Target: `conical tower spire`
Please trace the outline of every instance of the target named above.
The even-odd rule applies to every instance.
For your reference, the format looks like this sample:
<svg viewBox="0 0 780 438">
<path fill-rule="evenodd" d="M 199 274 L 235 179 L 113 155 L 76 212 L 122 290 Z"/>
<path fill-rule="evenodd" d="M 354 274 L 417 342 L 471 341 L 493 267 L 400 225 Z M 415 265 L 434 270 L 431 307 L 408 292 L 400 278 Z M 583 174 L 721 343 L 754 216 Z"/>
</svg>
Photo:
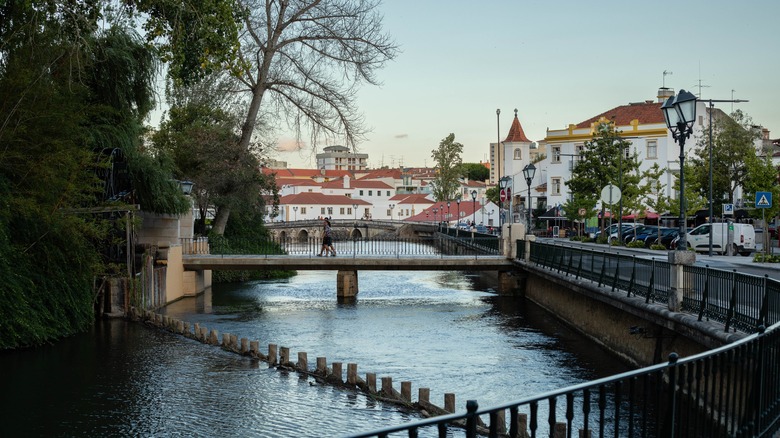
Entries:
<svg viewBox="0 0 780 438">
<path fill-rule="evenodd" d="M 526 136 L 521 125 L 517 116 L 518 109 L 514 109 L 515 115 L 511 126 L 508 134 L 504 142 L 526 142 L 530 143 L 531 141 Z"/>
</svg>

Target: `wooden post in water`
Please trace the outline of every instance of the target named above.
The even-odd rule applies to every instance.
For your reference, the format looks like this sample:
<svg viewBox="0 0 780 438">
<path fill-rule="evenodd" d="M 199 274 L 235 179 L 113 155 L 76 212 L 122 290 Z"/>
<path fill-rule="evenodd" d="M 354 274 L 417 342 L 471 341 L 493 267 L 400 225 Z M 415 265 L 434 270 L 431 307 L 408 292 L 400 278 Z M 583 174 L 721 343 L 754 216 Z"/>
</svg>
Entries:
<svg viewBox="0 0 780 438">
<path fill-rule="evenodd" d="M 228 333 L 223 333 L 222 340 L 222 347 L 227 348 L 225 349 L 229 348 L 230 344 L 230 334 Z"/>
<path fill-rule="evenodd" d="M 522 437 L 528 436 L 528 419 L 527 414 L 523 413 L 517 413 L 518 429 L 518 435 Z"/>
<path fill-rule="evenodd" d="M 275 344 L 269 344 L 268 348 L 269 350 L 268 359 L 269 367 L 271 366 L 275 366 L 277 363 L 277 345 Z"/>
<path fill-rule="evenodd" d="M 343 383 L 343 375 L 342 362 L 334 362 L 332 368 L 333 373 L 332 374 L 332 379 L 339 383 Z"/>
<path fill-rule="evenodd" d="M 412 383 L 409 381 L 402 381 L 401 384 L 401 395 L 403 400 L 407 402 L 411 402 L 411 387 Z"/>
<path fill-rule="evenodd" d="M 212 329 L 209 337 L 209 341 L 208 343 L 212 345 L 219 345 L 219 334 L 217 330 L 216 329 Z"/>
<path fill-rule="evenodd" d="M 287 366 L 290 362 L 290 351 L 289 347 L 284 347 L 283 345 L 280 349 L 280 365 Z"/>
<path fill-rule="evenodd" d="M 308 364 L 307 353 L 305 352 L 298 352 L 298 358 L 297 367 L 298 369 L 303 371 L 308 372 Z"/>
<path fill-rule="evenodd" d="M 238 339 L 237 335 L 231 334 L 230 339 L 230 346 L 231 350 L 236 351 L 238 350 Z"/>
<path fill-rule="evenodd" d="M 496 422 L 497 420 L 496 429 L 498 434 L 501 435 L 506 435 L 507 432 L 506 427 L 506 412 L 505 410 L 501 410 L 496 413 L 497 415 Z"/>
<path fill-rule="evenodd" d="M 347 368 L 347 383 L 350 385 L 356 385 L 357 383 L 357 364 L 355 363 L 348 363 Z"/>
<path fill-rule="evenodd" d="M 455 412 L 455 394 L 453 393 L 445 393 L 444 396 L 444 410 L 448 412 L 453 413 Z"/>
<path fill-rule="evenodd" d="M 376 374 L 374 373 L 367 373 L 366 375 L 366 379 L 368 388 L 370 393 L 375 393 L 377 392 L 376 379 Z"/>
<path fill-rule="evenodd" d="M 250 354 L 254 357 L 260 356 L 259 355 L 259 341 L 255 340 L 254 341 L 250 341 Z"/>
<path fill-rule="evenodd" d="M 316 368 L 317 373 L 322 375 L 323 376 L 327 376 L 327 361 L 325 357 L 317 357 L 316 362 L 317 363 Z"/>
<path fill-rule="evenodd" d="M 390 397 L 393 395 L 393 390 L 392 377 L 383 377 L 381 378 L 382 386 L 382 391 L 381 391 L 385 396 Z"/>
<path fill-rule="evenodd" d="M 554 429 L 553 438 L 566 438 L 567 436 L 567 430 L 566 423 L 558 422 L 556 423 L 555 424 Z"/>
<path fill-rule="evenodd" d="M 249 350 L 249 343 L 247 338 L 241 338 L 240 343 L 241 341 L 240 353 L 243 354 L 247 354 Z"/>
</svg>

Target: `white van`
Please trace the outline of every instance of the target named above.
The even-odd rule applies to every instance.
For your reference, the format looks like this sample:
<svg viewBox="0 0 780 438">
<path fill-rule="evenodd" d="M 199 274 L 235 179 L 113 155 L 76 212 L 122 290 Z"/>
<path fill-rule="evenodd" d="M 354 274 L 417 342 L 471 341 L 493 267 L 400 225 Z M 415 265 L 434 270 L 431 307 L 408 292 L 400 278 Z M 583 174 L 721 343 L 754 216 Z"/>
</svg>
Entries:
<svg viewBox="0 0 780 438">
<path fill-rule="evenodd" d="M 729 248 L 728 245 L 731 245 L 731 253 L 747 256 L 756 251 L 755 230 L 751 224 L 729 223 L 707 223 L 699 226 L 687 233 L 687 246 L 694 249 L 698 252 L 709 252 L 710 231 L 712 230 L 712 251 L 722 254 L 726 254 Z M 729 234 L 732 239 L 729 241 Z M 729 230 L 730 225 L 733 229 Z"/>
</svg>

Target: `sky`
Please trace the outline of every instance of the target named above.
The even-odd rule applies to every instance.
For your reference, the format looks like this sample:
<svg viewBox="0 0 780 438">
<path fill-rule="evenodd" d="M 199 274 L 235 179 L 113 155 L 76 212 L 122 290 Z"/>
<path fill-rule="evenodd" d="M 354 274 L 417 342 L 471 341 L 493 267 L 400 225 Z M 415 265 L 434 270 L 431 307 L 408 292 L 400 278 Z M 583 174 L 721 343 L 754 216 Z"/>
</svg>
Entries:
<svg viewBox="0 0 780 438">
<path fill-rule="evenodd" d="M 727 112 L 740 108 L 757 124 L 769 129 L 771 138 L 780 138 L 780 36 L 775 25 L 780 14 L 780 0 L 725 1 L 721 0 L 588 1 L 532 0 L 386 0 L 379 6 L 386 31 L 400 47 L 399 55 L 376 74 L 383 85 L 361 87 L 357 104 L 370 131 L 365 141 L 357 145 L 357 152 L 369 154 L 369 167 L 434 166 L 431 153 L 450 132 L 463 146 L 463 162 L 489 161 L 489 143 L 505 139 L 516 110 L 525 132 L 532 141 L 544 139 L 547 129 L 562 129 L 620 105 L 656 99 L 658 88 L 664 85 L 675 90 L 685 89 L 706 99 L 742 99 L 750 102 L 737 104 L 720 103 L 715 106 Z M 316 167 L 311 145 L 305 152 L 280 152 L 272 158 L 287 161 L 289 167 Z M 315 153 L 332 144 L 344 144 L 337 138 L 315 145 Z M 291 143 L 290 134 L 280 133 L 279 144 Z M 496 108 L 502 111 L 497 121 Z"/>
</svg>

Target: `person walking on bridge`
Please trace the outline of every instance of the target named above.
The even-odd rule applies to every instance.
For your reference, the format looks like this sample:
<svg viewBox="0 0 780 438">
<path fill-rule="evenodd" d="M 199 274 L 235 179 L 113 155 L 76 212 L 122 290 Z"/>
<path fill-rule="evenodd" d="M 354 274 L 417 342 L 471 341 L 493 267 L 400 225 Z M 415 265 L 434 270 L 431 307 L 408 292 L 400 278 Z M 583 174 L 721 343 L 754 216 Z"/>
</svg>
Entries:
<svg viewBox="0 0 780 438">
<path fill-rule="evenodd" d="M 320 252 L 317 256 L 322 257 L 324 252 L 328 253 L 332 256 L 336 257 L 336 252 L 334 247 L 332 243 L 331 228 L 331 224 L 328 218 L 324 218 L 324 222 L 323 239 L 322 246 Z"/>
</svg>

